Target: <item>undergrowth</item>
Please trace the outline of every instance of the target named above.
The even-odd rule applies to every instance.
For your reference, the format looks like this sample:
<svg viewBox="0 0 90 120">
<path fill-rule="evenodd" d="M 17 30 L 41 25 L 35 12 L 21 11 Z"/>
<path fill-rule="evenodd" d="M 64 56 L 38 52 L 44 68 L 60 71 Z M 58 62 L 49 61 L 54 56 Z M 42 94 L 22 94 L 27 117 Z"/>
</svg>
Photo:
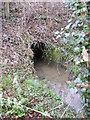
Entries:
<svg viewBox="0 0 90 120">
<path fill-rule="evenodd" d="M 42 82 L 37 79 L 37 76 L 35 76 L 35 72 L 33 64 L 33 54 L 31 48 L 30 50 L 30 46 L 34 41 L 34 39 L 30 36 L 29 32 L 26 32 L 29 30 L 24 31 L 26 29 L 22 28 L 22 23 L 21 23 L 19 27 L 21 27 L 21 31 L 25 32 L 22 32 L 21 36 L 14 36 L 13 41 L 11 37 L 10 39 L 7 34 L 3 34 L 3 43 L 2 48 L 3 52 L 2 57 L 3 57 L 2 62 L 3 62 L 2 66 L 3 70 L 2 68 L 3 75 L 0 81 L 0 117 L 3 118 L 20 118 L 24 117 L 29 118 L 37 117 L 48 118 L 60 118 L 64 117 L 69 118 L 73 118 L 77 117 L 74 110 L 73 110 L 67 106 L 64 102 L 61 97 L 59 97 Z M 69 63 L 74 63 L 71 67 L 71 73 L 75 74 L 74 75 L 74 80 L 68 82 L 70 87 L 71 88 L 75 89 L 76 93 L 77 91 L 77 87 L 75 86 L 78 82 L 80 84 L 80 88 L 82 93 L 82 99 L 88 101 L 87 96 L 87 90 L 86 88 L 82 88 L 82 84 L 86 84 L 89 82 L 87 81 L 89 74 L 89 68 L 87 68 L 87 66 L 85 62 L 81 63 L 82 57 L 82 46 L 86 47 L 88 54 L 90 49 L 89 42 L 88 34 L 89 28 L 87 22 L 88 15 L 85 15 L 87 11 L 86 6 L 83 4 L 79 2 L 70 2 L 68 7 L 67 15 L 67 17 L 69 13 L 68 11 L 70 10 L 72 11 L 72 15 L 70 19 L 69 18 L 68 23 L 65 28 L 61 28 L 61 31 L 56 31 L 53 36 L 56 38 L 53 42 L 53 39 L 49 39 L 49 38 L 45 41 L 44 41 L 47 48 L 45 52 L 46 56 L 55 61 L 58 63 L 62 63 L 63 65 L 67 67 Z M 9 29 L 13 28 L 13 21 L 11 25 L 12 26 L 7 25 L 4 30 L 9 27 Z M 83 112 L 82 114 L 81 112 L 79 117 L 84 117 Z M 84 14 L 85 16 L 83 18 L 82 14 Z M 32 77 L 27 77 L 29 76 L 34 76 Z M 57 23 L 58 19 L 56 19 Z M 15 27 L 17 26 L 17 22 Z M 18 27 L 15 29 L 17 30 Z"/>
<path fill-rule="evenodd" d="M 21 81 L 19 80 L 18 75 L 15 75 L 14 77 L 14 81 L 9 75 L 6 79 L 6 77 L 3 77 L 3 81 L 1 82 L 2 92 L 4 92 L 0 94 L 0 105 L 1 103 L 0 112 L 0 117 L 2 118 L 6 118 L 6 119 L 11 117 L 12 119 L 17 118 L 27 117 L 25 118 L 39 117 L 37 116 L 44 118 L 60 118 L 62 115 L 64 111 L 67 107 L 67 105 L 65 104 L 60 96 L 56 96 L 56 94 L 51 90 L 50 89 L 47 85 L 43 84 L 43 82 L 38 80 L 39 79 L 35 79 L 32 77 L 27 78 Z M 64 116 L 65 117 L 74 117 L 76 116 L 75 111 L 70 108 L 69 107 Z"/>
</svg>

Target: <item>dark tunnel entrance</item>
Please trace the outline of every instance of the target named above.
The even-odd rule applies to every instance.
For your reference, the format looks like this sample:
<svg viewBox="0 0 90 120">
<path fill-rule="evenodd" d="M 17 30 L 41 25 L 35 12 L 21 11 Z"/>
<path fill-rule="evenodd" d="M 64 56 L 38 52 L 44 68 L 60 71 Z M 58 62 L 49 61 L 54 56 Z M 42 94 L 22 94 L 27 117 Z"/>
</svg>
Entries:
<svg viewBox="0 0 90 120">
<path fill-rule="evenodd" d="M 34 53 L 34 61 L 43 60 L 45 57 L 44 52 L 45 48 L 45 44 L 42 42 L 36 41 L 38 42 L 34 42 L 31 46 L 31 48 Z"/>
</svg>

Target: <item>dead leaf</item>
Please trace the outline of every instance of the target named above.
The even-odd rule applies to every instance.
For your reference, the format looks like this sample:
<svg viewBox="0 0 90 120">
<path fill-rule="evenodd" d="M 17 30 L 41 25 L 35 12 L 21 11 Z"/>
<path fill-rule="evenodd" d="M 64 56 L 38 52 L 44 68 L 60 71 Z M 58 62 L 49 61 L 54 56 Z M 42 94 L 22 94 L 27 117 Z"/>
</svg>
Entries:
<svg viewBox="0 0 90 120">
<path fill-rule="evenodd" d="M 83 57 L 81 62 L 86 62 L 87 64 L 87 68 L 88 66 L 88 60 L 89 62 L 88 58 L 88 54 L 85 48 L 85 46 L 83 46 L 82 53 L 82 57 Z"/>
</svg>

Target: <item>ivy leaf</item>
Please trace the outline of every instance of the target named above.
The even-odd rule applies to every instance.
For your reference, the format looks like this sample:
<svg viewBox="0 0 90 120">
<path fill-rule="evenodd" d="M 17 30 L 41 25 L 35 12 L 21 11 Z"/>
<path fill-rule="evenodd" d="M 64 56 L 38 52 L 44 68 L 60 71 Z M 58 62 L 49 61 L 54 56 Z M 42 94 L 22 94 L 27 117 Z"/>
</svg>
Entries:
<svg viewBox="0 0 90 120">
<path fill-rule="evenodd" d="M 75 34 L 75 32 L 72 32 L 72 36 L 76 35 Z"/>
<path fill-rule="evenodd" d="M 58 35 L 59 33 L 59 31 L 57 31 L 53 34 Z"/>
<path fill-rule="evenodd" d="M 72 94 L 76 93 L 75 92 L 74 88 L 70 88 L 71 95 Z"/>
<path fill-rule="evenodd" d="M 81 62 L 80 61 L 78 57 L 77 56 L 74 60 L 77 65 Z"/>
<path fill-rule="evenodd" d="M 20 102 L 22 103 L 20 104 L 23 104 L 29 99 L 27 98 L 22 98 Z"/>
<path fill-rule="evenodd" d="M 60 22 L 59 19 L 55 18 L 55 20 L 58 24 Z"/>
<path fill-rule="evenodd" d="M 78 5 L 79 7 L 79 3 L 75 3 L 76 8 Z"/>
<path fill-rule="evenodd" d="M 75 93 L 78 93 L 78 89 L 75 87 L 74 89 Z"/>
<path fill-rule="evenodd" d="M 3 101 L 2 94 L 0 94 L 0 105 L 3 106 Z"/>
<path fill-rule="evenodd" d="M 18 81 L 18 75 L 15 75 L 14 79 L 12 84 L 17 84 L 18 83 L 17 79 Z"/>
<path fill-rule="evenodd" d="M 66 30 L 69 29 L 72 24 L 73 23 L 69 23 L 65 28 Z"/>
<path fill-rule="evenodd" d="M 82 92 L 86 92 L 86 88 L 82 88 L 81 91 Z"/>
<path fill-rule="evenodd" d="M 72 17 L 69 21 L 68 19 L 68 23 L 70 23 L 72 21 Z"/>
<path fill-rule="evenodd" d="M 61 28 L 61 32 L 63 29 L 65 28 Z"/>
<path fill-rule="evenodd" d="M 75 47 L 74 50 L 74 52 L 78 53 L 80 50 L 80 48 L 79 47 Z"/>
<path fill-rule="evenodd" d="M 84 32 L 89 32 L 90 30 L 88 26 L 86 25 L 84 25 Z"/>
<path fill-rule="evenodd" d="M 87 11 L 86 7 L 83 7 L 81 10 L 82 13 Z"/>
<path fill-rule="evenodd" d="M 66 43 L 67 43 L 67 39 L 63 38 L 61 41 L 63 44 Z"/>
<path fill-rule="evenodd" d="M 76 11 L 77 14 L 81 13 L 80 12 L 80 9 Z"/>
<path fill-rule="evenodd" d="M 83 22 L 82 22 L 78 24 L 79 27 L 83 26 Z"/>
<path fill-rule="evenodd" d="M 11 107 L 12 100 L 11 102 L 10 97 L 7 98 L 8 106 Z"/>
<path fill-rule="evenodd" d="M 79 37 L 85 37 L 85 33 L 82 31 L 79 35 Z"/>
<path fill-rule="evenodd" d="M 40 86 L 39 81 L 35 79 L 34 82 L 34 86 L 37 88 Z"/>
<path fill-rule="evenodd" d="M 19 113 L 18 117 L 21 118 L 23 116 L 25 116 L 25 113 Z"/>
<path fill-rule="evenodd" d="M 70 45 L 74 45 L 75 44 L 74 40 L 70 40 L 68 41 Z"/>
<path fill-rule="evenodd" d="M 72 26 L 72 28 L 75 28 L 76 26 L 75 22 Z"/>
<path fill-rule="evenodd" d="M 18 99 L 14 98 L 13 103 L 16 104 L 17 104 L 17 100 Z"/>
<path fill-rule="evenodd" d="M 58 35 L 57 35 L 56 39 L 60 38 L 62 36 Z"/>
<path fill-rule="evenodd" d="M 76 20 L 75 23 L 76 27 L 80 21 L 81 20 Z"/>
<path fill-rule="evenodd" d="M 81 76 L 79 74 L 78 79 L 77 77 L 74 81 L 74 83 L 80 83 L 81 84 L 82 83 Z"/>
<path fill-rule="evenodd" d="M 65 33 L 65 36 L 66 38 L 69 37 L 70 33 Z"/>
<path fill-rule="evenodd" d="M 18 94 L 19 96 L 22 91 L 21 87 L 19 86 L 17 89 Z"/>
<path fill-rule="evenodd" d="M 54 115 L 54 111 L 52 111 L 51 114 L 52 117 Z"/>
<path fill-rule="evenodd" d="M 76 38 L 76 43 L 83 43 L 84 42 L 84 38 L 78 38 L 77 40 Z"/>
<path fill-rule="evenodd" d="M 80 5 L 79 3 L 77 7 L 79 8 L 77 9 L 81 9 L 83 6 L 82 2 Z"/>
</svg>

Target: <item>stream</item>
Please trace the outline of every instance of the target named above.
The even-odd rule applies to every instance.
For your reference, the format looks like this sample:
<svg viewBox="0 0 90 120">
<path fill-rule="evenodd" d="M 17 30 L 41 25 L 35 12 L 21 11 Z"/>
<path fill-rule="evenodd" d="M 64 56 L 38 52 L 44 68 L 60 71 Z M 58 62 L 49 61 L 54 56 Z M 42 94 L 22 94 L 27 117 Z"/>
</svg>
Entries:
<svg viewBox="0 0 90 120">
<path fill-rule="evenodd" d="M 44 81 L 44 83 L 48 85 L 49 87 L 55 91 L 58 96 L 60 95 L 65 103 L 70 104 L 70 108 L 71 106 L 78 114 L 78 112 L 81 108 L 82 107 L 81 102 L 82 101 L 80 93 L 77 93 L 73 92 L 69 89 L 67 83 L 66 85 L 66 81 L 68 81 L 69 72 L 59 65 L 59 64 L 52 62 L 49 63 L 48 61 L 37 61 L 36 63 L 35 61 L 35 66 L 36 72 L 40 79 Z"/>
</svg>

